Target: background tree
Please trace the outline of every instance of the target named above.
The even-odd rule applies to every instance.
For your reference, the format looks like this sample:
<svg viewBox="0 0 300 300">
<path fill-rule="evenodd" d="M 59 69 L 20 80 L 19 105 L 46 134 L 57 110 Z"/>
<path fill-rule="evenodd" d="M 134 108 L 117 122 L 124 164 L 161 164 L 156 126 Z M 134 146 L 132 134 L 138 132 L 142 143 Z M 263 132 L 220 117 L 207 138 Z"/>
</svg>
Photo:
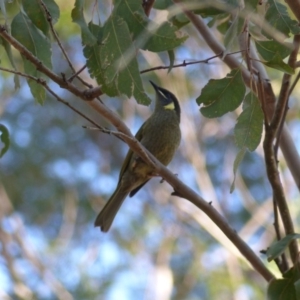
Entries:
<svg viewBox="0 0 300 300">
<path fill-rule="evenodd" d="M 267 292 L 269 299 L 300 299 L 299 289 L 297 229 L 299 225 L 299 129 L 297 96 L 300 5 L 299 1 L 201 1 L 159 0 L 87 1 L 24 0 L 20 2 L 1 2 L 2 21 L 0 27 L 1 45 L 1 133 L 0 240 L 1 244 L 0 295 L 2 299 L 263 299 Z M 130 130 L 134 133 L 152 111 L 148 106 L 154 94 L 148 79 L 176 93 L 182 108 L 182 144 L 168 171 L 135 141 Z M 92 226 L 95 217 L 115 187 L 119 169 L 127 149 L 127 144 L 152 166 L 166 181 L 154 180 L 133 198 L 126 200 L 109 233 L 104 235 Z"/>
</svg>

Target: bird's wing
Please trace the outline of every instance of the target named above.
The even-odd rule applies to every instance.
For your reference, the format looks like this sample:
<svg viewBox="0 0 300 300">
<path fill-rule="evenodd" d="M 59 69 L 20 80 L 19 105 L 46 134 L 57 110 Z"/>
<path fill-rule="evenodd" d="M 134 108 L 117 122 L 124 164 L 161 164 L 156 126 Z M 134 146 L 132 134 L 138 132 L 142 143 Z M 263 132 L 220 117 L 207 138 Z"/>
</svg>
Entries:
<svg viewBox="0 0 300 300">
<path fill-rule="evenodd" d="M 129 196 L 132 197 L 147 183 L 150 179 L 147 180 L 139 186 L 133 190 L 129 193 Z"/>
<path fill-rule="evenodd" d="M 133 151 L 129 148 L 128 152 L 123 163 L 121 170 L 120 169 L 119 182 L 122 177 L 126 169 L 127 169 L 133 154 Z M 146 123 L 146 121 L 140 128 L 136 134 L 135 137 L 138 141 L 141 141 L 143 137 L 144 128 Z"/>
</svg>

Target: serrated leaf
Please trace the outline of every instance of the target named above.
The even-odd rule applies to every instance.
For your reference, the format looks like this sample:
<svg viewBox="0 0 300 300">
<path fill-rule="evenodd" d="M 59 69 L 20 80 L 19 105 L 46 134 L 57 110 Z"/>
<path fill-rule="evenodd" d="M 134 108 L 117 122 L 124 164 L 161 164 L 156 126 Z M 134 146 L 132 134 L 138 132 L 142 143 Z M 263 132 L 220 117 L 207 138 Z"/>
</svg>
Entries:
<svg viewBox="0 0 300 300">
<path fill-rule="evenodd" d="M 242 148 L 238 153 L 236 156 L 233 167 L 234 178 L 232 184 L 231 183 L 230 193 L 232 193 L 234 191 L 235 187 L 235 183 L 236 175 L 238 168 L 240 164 L 243 159 L 246 152 L 246 148 Z"/>
<path fill-rule="evenodd" d="M 0 124 L 0 137 L 1 141 L 4 145 L 0 152 L 0 158 L 6 153 L 9 148 L 10 142 L 10 137 L 9 132 L 7 128 L 7 127 L 2 124 Z"/>
<path fill-rule="evenodd" d="M 102 92 L 106 94 L 111 97 L 120 95 L 116 87 L 115 82 L 107 83 L 105 82 L 103 73 L 104 71 L 102 67 L 101 59 L 100 54 L 101 47 L 101 43 L 97 43 L 91 46 L 87 44 L 83 50 L 84 55 L 86 59 L 86 63 L 89 73 L 93 79 L 94 77 L 99 85 L 101 85 Z M 97 38 L 97 40 L 101 41 L 103 37 L 103 28 L 98 25 L 91 23 L 88 24 L 89 29 L 93 35 Z"/>
<path fill-rule="evenodd" d="M 158 52 L 171 50 L 180 45 L 188 38 L 188 36 L 177 30 L 178 29 L 169 22 L 165 22 L 161 24 L 157 24 L 150 20 L 146 15 L 142 7 L 141 2 L 134 0 L 124 0 L 119 2 L 119 5 L 117 5 L 113 13 L 118 16 L 125 20 L 131 33 L 133 33 L 133 38 L 136 42 L 137 47 L 154 52 Z"/>
<path fill-rule="evenodd" d="M 129 49 L 133 47 L 130 33 L 127 25 L 125 21 L 119 17 L 112 14 L 103 27 L 103 37 L 100 49 L 100 55 L 103 79 L 106 85 L 114 83 L 119 95 L 120 94 L 124 94 L 129 97 L 134 96 L 138 103 L 148 105 L 151 101 L 144 91 L 140 75 L 138 68 L 138 64 L 135 57 L 131 57 L 127 54 Z"/>
<path fill-rule="evenodd" d="M 97 43 L 93 45 L 86 45 L 83 50 L 84 55 L 87 60 L 86 59 L 86 64 L 91 77 L 96 79 L 98 84 L 103 84 L 104 80 L 102 74 L 102 66 L 101 62 L 100 53 L 101 46 Z M 95 24 L 91 23 L 90 22 L 88 26 L 90 31 L 94 36 L 100 40 L 102 40 L 103 27 L 101 27 Z"/>
<path fill-rule="evenodd" d="M 211 79 L 208 83 L 202 90 L 201 94 L 196 100 L 199 105 L 204 104 L 205 106 L 200 109 L 201 113 L 206 117 L 210 118 L 219 117 L 223 115 L 228 112 L 235 110 L 239 106 L 243 100 L 245 94 L 246 88 L 242 78 L 241 71 L 238 69 L 233 69 L 225 78 L 221 79 Z"/>
<path fill-rule="evenodd" d="M 84 0 L 75 0 L 75 5 L 73 9 L 71 14 L 72 18 L 72 21 L 80 26 L 81 30 L 82 39 L 82 43 L 85 45 L 89 45 L 91 46 L 97 43 L 97 39 L 95 37 L 90 31 L 84 17 L 83 11 L 84 5 Z"/>
<path fill-rule="evenodd" d="M 226 50 L 230 50 L 233 46 L 234 42 L 237 42 L 237 40 L 239 36 L 243 29 L 244 25 L 244 18 L 240 18 L 239 15 L 238 13 L 227 31 L 224 38 L 224 44 L 226 48 Z"/>
<path fill-rule="evenodd" d="M 287 11 L 287 7 L 281 3 L 277 1 L 273 0 L 268 0 L 269 7 L 265 16 L 265 18 L 270 24 L 273 27 L 287 36 L 289 36 L 291 32 L 292 34 L 296 34 L 300 33 L 300 28 L 297 21 L 291 19 Z"/>
<path fill-rule="evenodd" d="M 275 242 L 270 248 L 269 247 L 266 253 L 269 262 L 273 260 L 282 254 L 288 246 L 292 240 L 300 238 L 300 234 L 289 234 L 279 241 Z"/>
<path fill-rule="evenodd" d="M 279 54 L 277 53 L 272 59 L 272 60 L 265 62 L 261 62 L 265 65 L 269 67 L 283 72 L 288 74 L 292 75 L 295 73 L 294 69 L 289 66 L 288 64 L 284 63 Z"/>
<path fill-rule="evenodd" d="M 174 64 L 175 58 L 175 54 L 173 50 L 169 50 L 168 52 L 169 60 L 170 61 L 169 63 L 168 74 L 172 69 Z"/>
<path fill-rule="evenodd" d="M 278 54 L 278 56 L 282 59 L 286 58 L 290 53 L 291 52 L 292 44 L 290 43 L 285 43 L 283 44 L 273 40 L 273 41 L 255 41 L 256 47 L 259 53 L 264 60 L 268 61 L 272 60 L 275 55 Z"/>
<path fill-rule="evenodd" d="M 12 22 L 11 27 L 12 35 L 26 48 L 35 56 L 47 67 L 52 70 L 51 55 L 51 45 L 49 39 L 45 36 L 35 27 L 27 16 L 22 13 L 18 13 L 15 17 Z M 35 99 L 38 103 L 42 104 L 45 98 L 45 92 L 44 87 L 32 80 L 28 80 L 31 92 Z M 40 78 L 40 77 L 44 78 L 44 75 L 38 71 L 37 72 L 36 66 L 31 63 L 27 59 L 23 58 L 24 68 L 26 73 L 35 77 Z"/>
<path fill-rule="evenodd" d="M 263 129 L 263 113 L 261 108 L 260 103 L 256 96 L 251 92 L 246 95 L 244 102 L 245 104 L 243 111 L 238 118 L 235 126 L 234 133 L 236 145 L 240 148 L 246 148 L 250 151 L 254 151 L 260 143 Z"/>
</svg>

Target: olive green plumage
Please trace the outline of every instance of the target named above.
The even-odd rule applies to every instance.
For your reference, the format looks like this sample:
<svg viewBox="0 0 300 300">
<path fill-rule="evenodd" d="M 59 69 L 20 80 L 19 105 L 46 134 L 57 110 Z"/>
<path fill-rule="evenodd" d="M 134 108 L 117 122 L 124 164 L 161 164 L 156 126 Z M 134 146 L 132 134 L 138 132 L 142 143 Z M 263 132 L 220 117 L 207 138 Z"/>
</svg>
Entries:
<svg viewBox="0 0 300 300">
<path fill-rule="evenodd" d="M 180 107 L 178 101 L 174 95 L 165 89 L 159 87 L 152 82 L 151 83 L 156 93 L 156 100 L 155 109 L 153 113 L 140 128 L 135 137 L 148 150 L 164 165 L 168 165 L 172 159 L 180 143 L 181 135 L 179 126 L 180 120 Z M 118 184 L 115 191 L 97 217 L 95 222 L 95 226 L 99 226 L 104 233 L 108 231 L 121 205 L 129 193 L 131 198 L 144 184 L 155 175 L 152 168 L 145 163 L 133 151 L 129 149 L 120 172 Z"/>
</svg>

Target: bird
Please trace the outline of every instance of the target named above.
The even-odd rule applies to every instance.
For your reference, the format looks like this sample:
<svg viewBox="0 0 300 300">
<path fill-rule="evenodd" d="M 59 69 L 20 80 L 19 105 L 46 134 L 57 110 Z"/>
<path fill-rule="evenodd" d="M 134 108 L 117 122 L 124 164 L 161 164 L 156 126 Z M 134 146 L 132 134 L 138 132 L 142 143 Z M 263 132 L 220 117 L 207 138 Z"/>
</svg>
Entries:
<svg viewBox="0 0 300 300">
<path fill-rule="evenodd" d="M 180 119 L 181 111 L 179 102 L 173 93 L 161 87 L 157 86 L 154 82 L 150 81 L 155 91 L 156 97 L 154 110 L 151 116 L 145 121 L 136 134 L 135 137 L 139 142 L 165 166 L 169 164 L 179 146 L 181 138 L 180 123 Z M 94 223 L 95 227 L 100 227 L 102 232 L 107 232 L 110 228 L 116 215 L 125 199 L 128 195 L 132 197 L 155 175 L 154 169 L 146 163 L 135 153 L 129 149 L 121 168 L 118 183 L 114 192 L 98 215 Z"/>
</svg>

